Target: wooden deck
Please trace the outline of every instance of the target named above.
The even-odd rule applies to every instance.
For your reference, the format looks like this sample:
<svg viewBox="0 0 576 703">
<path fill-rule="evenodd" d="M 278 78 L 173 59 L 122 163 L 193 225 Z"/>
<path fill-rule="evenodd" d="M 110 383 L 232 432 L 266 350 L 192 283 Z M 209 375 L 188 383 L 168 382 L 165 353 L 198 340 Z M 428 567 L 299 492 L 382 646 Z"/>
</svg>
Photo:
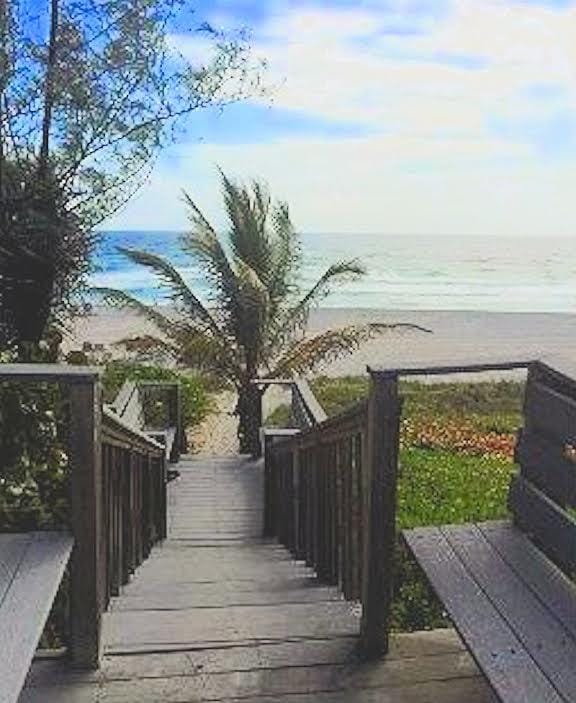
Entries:
<svg viewBox="0 0 576 703">
<path fill-rule="evenodd" d="M 225 701 L 302 703 L 306 701 L 332 703 L 486 703 L 493 698 L 453 631 L 440 631 L 395 636 L 387 661 L 367 664 L 358 661 L 354 654 L 360 616 L 352 605 L 342 601 L 336 589 L 321 586 L 305 566 L 291 560 L 289 553 L 273 542 L 262 540 L 262 480 L 260 464 L 229 457 L 186 459 L 178 465 L 182 476 L 169 487 L 169 538 L 153 552 L 105 616 L 103 638 L 105 655 L 102 670 L 92 673 L 73 672 L 61 661 L 36 661 L 20 703 L 93 703 Z"/>
</svg>

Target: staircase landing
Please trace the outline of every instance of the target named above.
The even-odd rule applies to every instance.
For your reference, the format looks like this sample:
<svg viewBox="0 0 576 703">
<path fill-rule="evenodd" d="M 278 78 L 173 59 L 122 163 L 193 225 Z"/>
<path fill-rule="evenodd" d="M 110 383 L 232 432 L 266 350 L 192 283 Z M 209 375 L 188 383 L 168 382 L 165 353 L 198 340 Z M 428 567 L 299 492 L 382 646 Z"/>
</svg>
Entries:
<svg viewBox="0 0 576 703">
<path fill-rule="evenodd" d="M 183 459 L 178 467 L 181 476 L 169 486 L 169 536 L 141 567 L 105 616 L 103 633 L 104 659 L 101 670 L 93 673 L 71 672 L 62 662 L 40 661 L 35 663 L 20 702 L 51 703 L 95 703 L 227 701 L 250 703 L 303 703 L 307 701 L 331 703 L 461 703 L 485 703 L 491 700 L 488 690 L 452 630 L 395 636 L 391 653 L 384 662 L 360 663 L 354 654 L 359 624 L 358 609 L 341 599 L 336 589 L 322 586 L 305 566 L 292 560 L 284 548 L 262 538 L 262 465 L 236 457 L 193 457 Z"/>
</svg>

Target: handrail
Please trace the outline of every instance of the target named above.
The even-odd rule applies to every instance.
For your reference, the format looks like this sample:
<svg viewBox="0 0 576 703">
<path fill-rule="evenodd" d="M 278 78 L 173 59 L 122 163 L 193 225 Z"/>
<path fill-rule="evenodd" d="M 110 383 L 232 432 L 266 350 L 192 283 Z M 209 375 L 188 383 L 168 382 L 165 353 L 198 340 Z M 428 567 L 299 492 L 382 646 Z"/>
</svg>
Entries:
<svg viewBox="0 0 576 703">
<path fill-rule="evenodd" d="M 367 366 L 367 372 L 373 376 L 413 376 L 442 375 L 464 373 L 477 373 L 493 371 L 505 371 L 528 368 L 536 360 L 492 360 L 475 363 L 464 363 L 453 360 L 449 360 L 431 365 L 427 365 L 420 362 L 409 362 L 400 366 Z"/>
<path fill-rule="evenodd" d="M 125 380 L 112 403 L 110 403 L 110 407 L 120 416 L 124 414 L 126 407 L 135 391 L 137 390 L 137 384 L 133 381 Z"/>
<path fill-rule="evenodd" d="M 294 380 L 293 388 L 295 388 L 312 425 L 318 425 L 327 419 L 327 414 L 314 394 L 307 380 L 301 378 Z"/>
<path fill-rule="evenodd" d="M 163 445 L 154 439 L 148 434 L 127 423 L 123 418 L 115 413 L 110 407 L 104 406 L 102 411 L 103 421 L 103 427 L 105 430 L 107 425 L 111 425 L 133 440 L 142 442 L 151 449 L 159 449 L 164 450 Z"/>
<path fill-rule="evenodd" d="M 261 378 L 254 380 L 254 384 L 265 389 L 270 386 L 277 385 L 288 387 L 291 391 L 291 406 L 292 422 L 298 426 L 302 430 L 318 425 L 327 419 L 327 415 L 324 409 L 314 394 L 307 380 L 303 378 L 295 377 L 291 379 L 282 378 L 276 379 Z"/>
<path fill-rule="evenodd" d="M 102 373 L 101 369 L 96 367 L 68 365 L 54 364 L 8 364 L 0 363 L 0 380 L 14 380 L 37 381 L 75 383 L 83 383 L 89 381 L 93 381 L 100 377 Z"/>
</svg>

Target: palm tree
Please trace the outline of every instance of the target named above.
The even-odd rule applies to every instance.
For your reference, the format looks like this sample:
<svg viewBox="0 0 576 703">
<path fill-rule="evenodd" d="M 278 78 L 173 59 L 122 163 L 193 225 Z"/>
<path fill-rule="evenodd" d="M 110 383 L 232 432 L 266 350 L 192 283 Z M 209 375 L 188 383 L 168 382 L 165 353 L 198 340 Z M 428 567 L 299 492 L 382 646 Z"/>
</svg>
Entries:
<svg viewBox="0 0 576 703">
<path fill-rule="evenodd" d="M 158 276 L 180 313 L 176 316 L 167 315 L 119 290 L 98 289 L 113 304 L 131 308 L 151 320 L 162 334 L 154 341 L 181 364 L 202 366 L 234 384 L 238 395 L 239 436 L 241 452 L 257 454 L 259 450 L 259 428 L 262 412 L 262 389 L 254 382 L 259 378 L 280 378 L 311 371 L 321 363 L 338 357 L 353 350 L 373 335 L 397 325 L 373 324 L 330 330 L 312 337 L 304 336 L 310 309 L 329 293 L 333 285 L 362 276 L 365 270 L 357 260 L 342 261 L 332 264 L 304 295 L 298 284 L 302 261 L 299 237 L 291 224 L 287 203 L 273 201 L 264 185 L 255 181 L 248 187 L 235 183 L 221 172 L 223 195 L 229 223 L 228 240 L 225 244 L 191 198 L 185 194 L 191 228 L 182 238 L 182 248 L 195 260 L 210 286 L 211 295 L 207 303 L 199 299 L 172 264 L 155 254 L 131 249 L 122 249 L 123 253 L 133 261 L 149 268 Z"/>
</svg>

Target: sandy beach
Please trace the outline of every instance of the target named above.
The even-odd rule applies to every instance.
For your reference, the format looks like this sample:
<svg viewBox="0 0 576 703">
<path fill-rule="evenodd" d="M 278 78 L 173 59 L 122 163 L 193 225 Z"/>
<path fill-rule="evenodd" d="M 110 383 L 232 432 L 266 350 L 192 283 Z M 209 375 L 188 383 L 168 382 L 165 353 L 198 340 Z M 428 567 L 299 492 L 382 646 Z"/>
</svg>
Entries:
<svg viewBox="0 0 576 703">
<path fill-rule="evenodd" d="M 391 331 L 369 342 L 353 354 L 323 367 L 319 372 L 332 376 L 364 374 L 367 365 L 382 366 L 395 366 L 410 361 L 432 364 L 448 361 L 475 362 L 490 359 L 527 359 L 558 355 L 570 358 L 576 351 L 576 314 L 534 313 L 505 313 L 458 311 L 391 311 L 367 309 L 344 309 L 323 308 L 312 311 L 308 334 L 314 334 L 329 328 L 370 322 L 411 323 L 430 329 L 431 333 L 409 330 Z M 65 350 L 81 348 L 84 341 L 107 346 L 124 338 L 154 332 L 152 326 L 133 313 L 97 307 L 91 315 L 76 322 L 65 342 Z"/>
</svg>

